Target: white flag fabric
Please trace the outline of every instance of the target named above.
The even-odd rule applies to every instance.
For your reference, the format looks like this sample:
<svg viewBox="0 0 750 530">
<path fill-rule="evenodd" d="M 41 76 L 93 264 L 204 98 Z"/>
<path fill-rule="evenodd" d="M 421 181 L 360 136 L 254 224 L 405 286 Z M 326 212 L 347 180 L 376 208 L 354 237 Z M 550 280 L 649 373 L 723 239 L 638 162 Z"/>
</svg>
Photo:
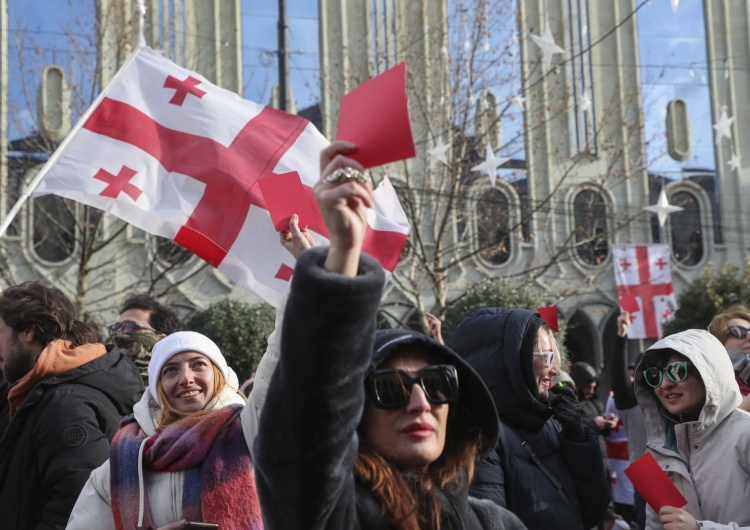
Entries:
<svg viewBox="0 0 750 530">
<path fill-rule="evenodd" d="M 673 317 L 676 306 L 671 277 L 670 250 L 668 245 L 641 245 L 639 246 L 616 246 L 612 247 L 615 277 L 620 305 L 628 307 L 628 300 L 634 299 L 638 306 L 638 311 L 631 311 L 631 325 L 627 336 L 632 339 L 649 338 L 661 338 L 663 324 Z"/>
<path fill-rule="evenodd" d="M 308 196 L 319 177 L 319 153 L 329 143 L 312 124 L 302 118 L 243 99 L 172 62 L 145 46 L 138 49 L 99 97 L 41 171 L 39 184 L 31 196 L 54 194 L 105 210 L 148 232 L 174 240 L 223 272 L 227 277 L 276 306 L 294 265 L 294 259 L 281 246 L 257 180 L 296 171 Z M 369 225 L 364 251 L 372 254 L 390 273 L 394 270 L 410 228 L 392 185 L 385 180 L 375 191 L 375 205 L 368 218 Z M 325 241 L 325 233 L 315 239 Z"/>
</svg>

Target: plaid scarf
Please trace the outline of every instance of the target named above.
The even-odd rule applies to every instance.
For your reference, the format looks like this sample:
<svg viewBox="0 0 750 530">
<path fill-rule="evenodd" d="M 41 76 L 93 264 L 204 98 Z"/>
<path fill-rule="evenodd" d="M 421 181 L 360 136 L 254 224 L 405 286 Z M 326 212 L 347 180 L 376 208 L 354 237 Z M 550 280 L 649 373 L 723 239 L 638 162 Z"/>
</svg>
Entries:
<svg viewBox="0 0 750 530">
<path fill-rule="evenodd" d="M 231 405 L 203 414 L 192 414 L 170 425 L 148 438 L 132 415 L 124 418 L 112 444 L 110 454 L 112 511 L 117 530 L 138 529 L 140 491 L 138 457 L 141 444 L 145 440 L 143 460 L 150 470 L 161 472 L 185 471 L 182 500 L 182 517 L 189 521 L 218 523 L 221 530 L 259 530 L 263 528 L 259 502 L 256 491 L 250 455 L 240 424 L 241 405 Z M 144 497 L 144 517 L 141 529 L 153 528 L 147 493 Z"/>
</svg>

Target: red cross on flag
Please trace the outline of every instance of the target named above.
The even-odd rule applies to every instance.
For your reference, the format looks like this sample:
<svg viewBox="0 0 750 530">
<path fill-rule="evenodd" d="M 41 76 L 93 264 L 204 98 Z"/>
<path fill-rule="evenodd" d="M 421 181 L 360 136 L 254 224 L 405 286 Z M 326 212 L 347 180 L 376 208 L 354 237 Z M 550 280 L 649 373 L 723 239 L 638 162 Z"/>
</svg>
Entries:
<svg viewBox="0 0 750 530">
<path fill-rule="evenodd" d="M 628 338 L 634 339 L 645 338 L 660 338 L 662 333 L 662 325 L 672 318 L 676 305 L 672 284 L 670 261 L 670 250 L 668 245 L 641 245 L 637 246 L 613 246 L 612 251 L 616 284 L 618 291 L 618 297 L 621 301 L 628 301 L 634 298 L 638 306 L 638 310 L 631 313 L 631 326 L 628 332 Z"/>
<path fill-rule="evenodd" d="M 146 231 L 173 240 L 216 267 L 234 281 L 275 306 L 295 264 L 293 259 L 281 246 L 258 181 L 295 172 L 304 193 L 312 197 L 312 187 L 319 177 L 319 153 L 329 143 L 308 120 L 242 98 L 210 83 L 200 75 L 180 67 L 148 48 L 140 48 L 113 79 L 40 172 L 40 183 L 31 195 L 55 194 L 105 210 Z M 389 271 L 394 270 L 410 228 L 392 185 L 385 180 L 375 191 L 375 205 L 368 218 L 369 229 L 364 248 Z"/>
</svg>

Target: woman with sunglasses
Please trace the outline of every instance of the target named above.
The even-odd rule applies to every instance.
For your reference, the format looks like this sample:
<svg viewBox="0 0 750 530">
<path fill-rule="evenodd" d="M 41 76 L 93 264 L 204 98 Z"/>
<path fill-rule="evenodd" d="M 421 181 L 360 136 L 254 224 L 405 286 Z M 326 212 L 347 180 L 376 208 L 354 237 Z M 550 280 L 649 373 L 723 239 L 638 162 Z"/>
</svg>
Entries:
<svg viewBox="0 0 750 530">
<path fill-rule="evenodd" d="M 256 479 L 266 528 L 282 530 L 349 529 L 497 529 L 525 528 L 515 516 L 491 503 L 469 499 L 467 492 L 477 457 L 495 444 L 497 421 L 492 400 L 478 376 L 450 350 L 422 334 L 405 330 L 374 331 L 384 280 L 383 267 L 362 252 L 368 210 L 373 204 L 371 184 L 360 164 L 348 156 L 355 149 L 351 143 L 335 142 L 321 153 L 321 179 L 314 188 L 330 235 L 330 247 L 317 247 L 302 253 L 295 268 L 282 331 L 280 358 L 269 387 L 254 449 Z"/>
<path fill-rule="evenodd" d="M 499 443 L 488 458 L 479 465 L 471 493 L 476 496 L 490 499 L 514 512 L 528 527 L 533 529 L 552 528 L 571 530 L 594 527 L 606 517 L 610 499 L 608 481 L 598 438 L 592 430 L 583 426 L 576 394 L 568 387 L 552 385 L 552 378 L 560 373 L 554 337 L 538 313 L 529 309 L 482 308 L 465 317 L 453 333 L 451 347 L 480 374 L 493 396 L 501 422 Z"/>
<path fill-rule="evenodd" d="M 644 417 L 648 438 L 648 449 L 676 487 L 689 502 L 683 507 L 664 506 L 657 515 L 651 508 L 647 508 L 647 528 L 664 528 L 668 530 L 727 529 L 750 528 L 750 504 L 747 499 L 750 488 L 750 414 L 737 409 L 741 396 L 734 379 L 734 371 L 721 343 L 705 330 L 688 330 L 663 338 L 647 350 L 635 373 L 636 395 Z"/>
<path fill-rule="evenodd" d="M 723 343 L 734 367 L 736 380 L 743 398 L 747 397 L 750 393 L 750 311 L 742 305 L 734 305 L 714 317 L 708 328 L 711 333 Z"/>
</svg>

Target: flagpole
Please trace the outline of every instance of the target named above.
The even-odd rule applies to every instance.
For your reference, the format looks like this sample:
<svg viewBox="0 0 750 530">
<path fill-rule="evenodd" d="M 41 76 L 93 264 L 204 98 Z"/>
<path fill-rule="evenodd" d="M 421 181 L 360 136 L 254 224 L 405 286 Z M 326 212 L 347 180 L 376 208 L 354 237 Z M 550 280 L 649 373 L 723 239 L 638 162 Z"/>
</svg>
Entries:
<svg viewBox="0 0 750 530">
<path fill-rule="evenodd" d="M 0 239 L 4 236 L 11 223 L 18 213 L 25 202 L 30 198 L 30 194 L 33 189 L 29 190 L 30 185 L 34 183 L 34 188 L 38 185 L 38 181 L 36 177 L 33 182 L 29 185 L 7 215 L 0 226 Z M 38 175 L 42 172 L 40 171 L 37 175 Z"/>
</svg>

